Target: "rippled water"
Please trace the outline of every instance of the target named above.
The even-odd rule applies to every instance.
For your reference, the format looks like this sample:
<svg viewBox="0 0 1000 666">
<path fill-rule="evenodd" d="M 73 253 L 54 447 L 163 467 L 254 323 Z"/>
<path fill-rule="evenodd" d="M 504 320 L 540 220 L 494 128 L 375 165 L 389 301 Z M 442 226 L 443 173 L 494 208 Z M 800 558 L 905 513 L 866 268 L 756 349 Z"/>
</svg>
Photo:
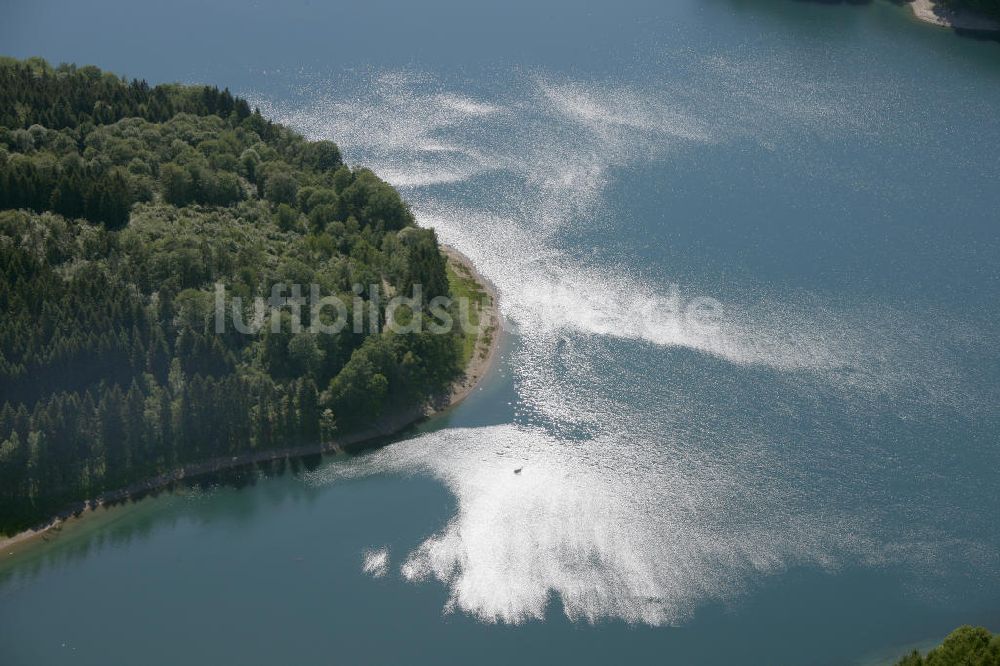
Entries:
<svg viewBox="0 0 1000 666">
<path fill-rule="evenodd" d="M 899 447 L 934 445 L 912 435 L 906 421 L 967 427 L 977 419 L 996 420 L 996 384 L 979 382 L 961 367 L 963 358 L 996 354 L 996 323 L 977 321 L 974 314 L 926 312 L 927 303 L 761 283 L 718 286 L 703 274 L 677 271 L 667 262 L 638 262 L 624 249 L 598 257 L 589 239 L 595 228 L 634 244 L 643 231 L 619 222 L 621 212 L 606 194 L 615 178 L 720 151 L 801 152 L 804 136 L 831 142 L 864 140 L 861 157 L 889 140 L 897 100 L 883 100 L 872 86 L 854 88 L 847 104 L 841 95 L 856 82 L 804 83 L 780 67 L 701 56 L 686 64 L 698 78 L 625 85 L 522 72 L 504 80 L 501 94 L 474 94 L 418 71 L 375 72 L 353 87 L 305 77 L 293 100 L 259 100 L 269 113 L 317 138 L 338 137 L 350 157 L 372 166 L 405 192 L 420 221 L 473 258 L 500 291 L 502 312 L 517 335 L 508 363 L 517 395 L 514 423 L 483 428 L 442 430 L 313 475 L 320 484 L 351 474 L 424 471 L 445 482 L 458 501 L 458 515 L 399 563 L 405 579 L 437 578 L 451 589 L 448 606 L 490 621 L 542 619 L 553 592 L 571 619 L 611 618 L 657 625 L 678 623 L 706 599 L 732 597 L 761 576 L 802 564 L 821 567 L 906 565 L 923 578 L 945 557 L 996 579 L 992 537 L 940 535 L 951 511 L 935 493 L 913 492 L 898 497 L 889 486 L 908 475 L 934 476 L 939 460 L 909 455 Z M 692 322 L 684 308 L 695 297 L 718 299 L 722 321 Z M 671 201 L 668 192 L 645 193 L 644 207 Z M 691 226 L 692 220 L 668 218 L 666 225 Z"/>
<path fill-rule="evenodd" d="M 1000 623 L 1000 533 L 996 524 L 1000 377 L 998 282 L 1000 49 L 908 23 L 904 10 L 882 4 L 845 8 L 802 3 L 682 2 L 668 8 L 628 2 L 619 10 L 563 8 L 566 21 L 513 4 L 507 13 L 443 6 L 401 11 L 416 28 L 376 50 L 360 35 L 267 46 L 240 65 L 183 59 L 172 75 L 204 80 L 230 75 L 263 111 L 315 138 L 334 138 L 351 162 L 368 165 L 403 191 L 419 221 L 472 258 L 498 289 L 508 330 L 498 372 L 462 407 L 383 449 L 235 490 L 223 487 L 159 498 L 122 511 L 108 540 L 94 523 L 8 565 L 0 589 L 0 625 L 13 627 L 15 656 L 59 655 L 37 613 L 58 598 L 77 619 L 98 589 L 128 637 L 102 642 L 108 631 L 93 621 L 65 631 L 92 658 L 121 656 L 159 633 L 119 610 L 145 607 L 114 572 L 137 570 L 148 599 L 168 610 L 141 614 L 149 622 L 166 623 L 210 659 L 318 661 L 333 653 L 349 660 L 606 661 L 617 656 L 691 663 L 843 663 L 943 634 L 960 622 Z M 289 17 L 267 7 L 237 20 L 291 25 L 299 16 L 336 26 L 327 9 L 297 6 Z M 367 26 L 378 10 L 357 7 L 343 17 Z M 718 304 L 719 317 L 690 316 L 691 303 Z M 259 635 L 274 626 L 292 639 L 273 645 Z M 198 42 L 192 53 L 218 55 L 213 46 Z"/>
</svg>

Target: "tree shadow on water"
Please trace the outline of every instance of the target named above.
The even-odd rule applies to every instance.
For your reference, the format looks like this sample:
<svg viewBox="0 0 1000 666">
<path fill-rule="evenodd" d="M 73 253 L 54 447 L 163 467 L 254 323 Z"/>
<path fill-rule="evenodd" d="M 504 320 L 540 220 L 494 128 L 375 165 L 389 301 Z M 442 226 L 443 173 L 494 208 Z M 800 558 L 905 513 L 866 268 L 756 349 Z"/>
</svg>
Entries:
<svg viewBox="0 0 1000 666">
<path fill-rule="evenodd" d="M 853 7 L 866 7 L 879 3 L 885 3 L 900 7 L 905 7 L 911 4 L 913 0 L 772 0 L 772 2 L 762 2 L 758 0 L 729 0 L 730 4 L 737 5 L 742 9 L 749 9 L 757 11 L 770 11 L 779 9 L 783 5 L 791 3 L 802 5 L 848 6 Z M 1000 43 L 1000 31 L 954 27 L 947 28 L 925 24 L 927 28 L 947 29 L 957 36 L 978 41 L 986 41 Z M 935 12 L 941 16 L 948 16 L 949 9 L 938 4 L 935 8 Z"/>
<path fill-rule="evenodd" d="M 182 525 L 213 526 L 249 524 L 262 510 L 289 502 L 312 503 L 324 492 L 324 487 L 300 481 L 302 477 L 327 465 L 346 460 L 348 455 L 316 453 L 302 456 L 279 458 L 200 475 L 124 497 L 100 503 L 92 501 L 78 503 L 59 513 L 57 517 L 60 522 L 33 541 L 11 549 L 0 556 L 0 590 L 17 580 L 30 581 L 52 567 L 62 567 L 87 558 L 106 548 L 125 548 L 132 542 L 148 539 L 154 532 L 177 529 Z M 408 435 L 408 430 L 395 437 L 381 439 L 353 449 L 351 455 L 384 445 Z M 235 494 L 265 484 L 266 492 L 242 496 L 239 501 L 219 500 L 224 493 Z"/>
</svg>

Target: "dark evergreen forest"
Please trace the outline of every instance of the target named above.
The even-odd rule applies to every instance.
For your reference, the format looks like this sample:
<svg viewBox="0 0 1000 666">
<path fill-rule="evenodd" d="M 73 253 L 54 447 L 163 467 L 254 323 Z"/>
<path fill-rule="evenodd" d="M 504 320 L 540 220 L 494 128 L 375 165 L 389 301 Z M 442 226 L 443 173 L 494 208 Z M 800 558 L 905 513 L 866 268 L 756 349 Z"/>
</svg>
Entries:
<svg viewBox="0 0 1000 666">
<path fill-rule="evenodd" d="M 228 298 L 268 297 L 275 282 L 321 285 L 323 295 L 341 295 L 350 308 L 353 284 L 377 285 L 377 293 L 363 296 L 379 303 L 420 283 L 425 301 L 449 293 L 445 261 L 432 230 L 419 229 L 397 192 L 366 169 L 349 169 L 332 141 L 311 141 L 269 120 L 228 91 L 211 87 L 146 84 L 90 68 L 0 58 L 0 380 L 0 532 L 15 533 L 74 503 L 199 460 L 318 442 L 363 427 L 394 410 L 419 405 L 447 387 L 461 370 L 459 334 L 393 333 L 383 330 L 384 311 L 359 333 L 348 327 L 335 335 L 296 330 L 287 311 L 271 309 L 261 335 L 240 334 L 231 324 L 217 334 L 214 319 L 214 284 L 224 283 Z"/>
</svg>

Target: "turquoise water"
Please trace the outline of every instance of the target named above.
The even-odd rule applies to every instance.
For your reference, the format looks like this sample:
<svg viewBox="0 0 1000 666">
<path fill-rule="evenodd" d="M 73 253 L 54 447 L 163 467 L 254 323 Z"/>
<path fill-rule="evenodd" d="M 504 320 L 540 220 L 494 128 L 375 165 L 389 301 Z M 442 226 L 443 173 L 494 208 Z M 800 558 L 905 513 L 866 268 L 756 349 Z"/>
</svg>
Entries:
<svg viewBox="0 0 1000 666">
<path fill-rule="evenodd" d="M 1000 629 L 999 449 L 1000 139 L 1000 46 L 920 25 L 896 6 L 710 0 L 666 3 L 367 3 L 341 8 L 319 3 L 71 3 L 62 0 L 12 6 L 0 33 L 4 53 L 92 63 L 131 75 L 227 85 L 313 138 L 336 138 L 350 161 L 370 165 L 403 191 L 421 222 L 474 259 L 498 288 L 510 330 L 496 374 L 463 405 L 378 451 L 192 487 L 108 511 L 0 564 L 0 663 L 603 663 L 620 660 L 699 664 L 835 664 L 876 662 L 970 622 Z M 673 315 L 675 296 L 684 308 L 696 297 L 716 300 L 722 316 L 706 325 Z"/>
</svg>

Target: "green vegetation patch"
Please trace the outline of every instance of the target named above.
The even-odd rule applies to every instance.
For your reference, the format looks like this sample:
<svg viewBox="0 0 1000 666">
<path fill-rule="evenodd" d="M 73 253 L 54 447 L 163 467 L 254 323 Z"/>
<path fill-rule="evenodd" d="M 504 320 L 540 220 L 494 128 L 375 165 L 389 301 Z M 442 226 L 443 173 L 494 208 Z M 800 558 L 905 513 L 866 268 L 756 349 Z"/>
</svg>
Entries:
<svg viewBox="0 0 1000 666">
<path fill-rule="evenodd" d="M 1000 635 L 993 635 L 983 627 L 962 626 L 951 633 L 941 645 L 931 650 L 925 656 L 915 651 L 898 661 L 896 666 L 1000 666 Z"/>
<path fill-rule="evenodd" d="M 0 533 L 12 533 L 39 522 L 72 504 L 188 464 L 213 458 L 315 443 L 371 426 L 397 411 L 421 405 L 451 385 L 468 356 L 460 329 L 447 334 L 386 332 L 386 302 L 390 294 L 411 295 L 418 284 L 422 303 L 451 294 L 445 261 L 432 230 L 420 229 L 397 192 L 367 169 L 347 167 L 332 141 L 310 141 L 264 117 L 226 89 L 129 81 L 94 68 L 0 59 L 0 328 Z M 274 303 L 272 288 L 279 282 L 343 299 L 348 320 L 361 323 L 330 334 L 310 332 L 313 314 L 307 307 L 296 321 L 294 297 Z M 256 300 L 267 303 L 259 335 L 240 334 L 234 322 L 252 320 Z M 216 325 L 217 284 L 222 286 L 223 328 Z"/>
<path fill-rule="evenodd" d="M 464 264 L 452 261 L 447 264 L 447 274 L 450 290 L 457 303 L 467 303 L 468 307 L 462 312 L 458 312 L 458 316 L 464 317 L 466 311 L 469 326 L 463 326 L 462 335 L 455 341 L 459 349 L 461 367 L 466 367 L 476 353 L 478 343 L 482 342 L 480 353 L 488 353 L 494 331 L 489 329 L 479 334 L 482 312 L 492 305 L 492 299 Z"/>
</svg>

